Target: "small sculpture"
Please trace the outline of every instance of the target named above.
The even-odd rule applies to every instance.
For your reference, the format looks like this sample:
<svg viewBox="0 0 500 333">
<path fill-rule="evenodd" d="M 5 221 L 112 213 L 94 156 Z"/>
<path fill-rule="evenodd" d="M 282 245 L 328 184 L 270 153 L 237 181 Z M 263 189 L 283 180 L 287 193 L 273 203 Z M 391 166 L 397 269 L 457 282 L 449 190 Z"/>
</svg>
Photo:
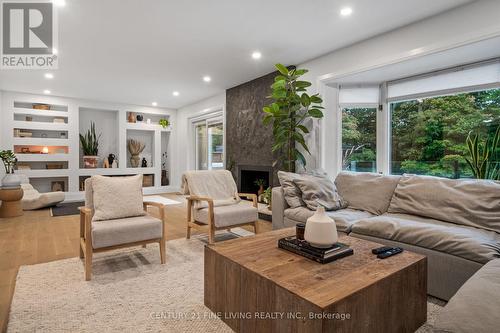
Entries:
<svg viewBox="0 0 500 333">
<path fill-rule="evenodd" d="M 148 166 L 147 160 L 143 157 L 142 161 L 141 166 L 142 167 L 144 168 Z"/>
</svg>

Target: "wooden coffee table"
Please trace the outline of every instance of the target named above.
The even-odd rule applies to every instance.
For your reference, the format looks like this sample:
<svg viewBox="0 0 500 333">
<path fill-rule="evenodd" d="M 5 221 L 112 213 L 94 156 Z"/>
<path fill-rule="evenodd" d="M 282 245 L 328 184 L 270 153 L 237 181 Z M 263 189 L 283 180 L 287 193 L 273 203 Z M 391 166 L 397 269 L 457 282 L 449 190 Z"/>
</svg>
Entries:
<svg viewBox="0 0 500 333">
<path fill-rule="evenodd" d="M 295 234 L 295 228 L 279 230 L 244 238 L 219 243 L 205 247 L 205 270 L 204 293 L 205 305 L 234 330 L 240 332 L 413 332 L 426 321 L 427 262 L 425 256 L 406 251 L 390 258 L 381 260 L 371 253 L 371 249 L 382 246 L 376 243 L 347 236 L 341 236 L 339 241 L 350 245 L 354 250 L 354 255 L 323 265 L 278 248 L 277 239 Z"/>
</svg>

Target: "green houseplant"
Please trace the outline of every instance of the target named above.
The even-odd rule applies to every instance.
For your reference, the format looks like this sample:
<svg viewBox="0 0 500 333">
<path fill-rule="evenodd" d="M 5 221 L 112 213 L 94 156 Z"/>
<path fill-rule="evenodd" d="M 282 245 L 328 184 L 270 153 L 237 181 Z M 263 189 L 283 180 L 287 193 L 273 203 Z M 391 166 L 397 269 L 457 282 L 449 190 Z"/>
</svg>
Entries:
<svg viewBox="0 0 500 333">
<path fill-rule="evenodd" d="M 259 179 L 261 178 L 254 180 L 254 184 L 259 187 L 258 193 L 257 193 L 259 197 L 261 196 L 264 191 L 264 187 L 266 183 L 265 179 Z"/>
<path fill-rule="evenodd" d="M 263 201 L 268 205 L 268 209 L 271 210 L 272 210 L 272 187 L 269 187 L 264 191 L 263 196 Z"/>
<path fill-rule="evenodd" d="M 488 137 L 484 143 L 480 142 L 482 141 L 480 135 L 476 133 L 475 134 L 469 133 L 469 134 L 466 140 L 469 156 L 465 158 L 476 179 L 485 179 L 500 180 L 500 165 L 497 158 L 500 138 L 500 126 L 498 126 L 493 137 Z"/>
<path fill-rule="evenodd" d="M 281 64 L 275 64 L 279 73 L 275 78 L 274 82 L 271 87 L 272 93 L 270 97 L 273 101 L 273 103 L 263 108 L 265 115 L 263 119 L 263 124 L 268 125 L 272 124 L 274 141 L 272 152 L 280 152 L 278 159 L 275 164 L 281 160 L 286 171 L 294 172 L 296 161 L 300 161 L 305 168 L 306 160 L 301 151 L 297 148 L 296 143 L 300 144 L 304 151 L 310 154 L 309 149 L 305 141 L 304 135 L 308 134 L 309 130 L 304 124 L 306 120 L 313 118 L 322 118 L 323 114 L 321 104 L 322 100 L 319 94 L 310 95 L 306 92 L 306 88 L 312 85 L 307 81 L 299 80 L 300 77 L 308 72 L 306 69 L 288 68 Z"/>
<path fill-rule="evenodd" d="M 84 135 L 80 134 L 79 136 L 82 149 L 83 153 L 84 168 L 97 168 L 98 158 L 98 150 L 101 134 L 96 135 L 95 123 L 91 122 L 90 128 Z"/>
<path fill-rule="evenodd" d="M 163 118 L 159 120 L 159 125 L 161 125 L 165 130 L 170 124 L 170 123 L 168 119 Z"/>
<path fill-rule="evenodd" d="M 14 174 L 14 168 L 17 162 L 16 156 L 12 150 L 0 150 L 0 158 L 3 162 L 6 174 L 3 178 L 1 184 L 3 188 L 16 188 L 20 186 L 22 180 L 18 176 Z"/>
</svg>

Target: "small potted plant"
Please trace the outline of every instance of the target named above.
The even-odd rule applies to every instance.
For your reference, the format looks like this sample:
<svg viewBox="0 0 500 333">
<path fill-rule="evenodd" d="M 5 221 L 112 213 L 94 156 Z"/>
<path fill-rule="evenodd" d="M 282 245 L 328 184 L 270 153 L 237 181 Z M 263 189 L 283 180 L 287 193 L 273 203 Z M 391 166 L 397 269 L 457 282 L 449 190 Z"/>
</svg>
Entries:
<svg viewBox="0 0 500 333">
<path fill-rule="evenodd" d="M 140 156 L 139 156 L 145 148 L 145 144 L 139 141 L 133 139 L 129 139 L 128 142 L 128 149 L 131 156 L 130 159 L 130 163 L 133 168 L 139 167 L 140 160 Z"/>
<path fill-rule="evenodd" d="M 269 187 L 264 191 L 263 196 L 263 201 L 268 205 L 268 209 L 271 210 L 272 210 L 272 189 L 273 188 Z"/>
<path fill-rule="evenodd" d="M 170 124 L 170 123 L 168 119 L 163 118 L 159 120 L 159 125 L 161 125 L 165 130 Z"/>
<path fill-rule="evenodd" d="M 83 156 L 84 168 L 97 168 L 98 160 L 98 151 L 99 141 L 102 134 L 96 135 L 95 124 L 94 122 L 91 122 L 91 126 L 89 130 L 84 135 L 80 134 L 80 141 L 83 152 Z"/>
<path fill-rule="evenodd" d="M 259 189 L 257 193 L 259 198 L 264 192 L 264 187 L 266 184 L 266 183 L 265 179 L 258 179 L 254 181 L 254 184 L 259 187 Z"/>
<path fill-rule="evenodd" d="M 10 150 L 0 150 L 0 158 L 3 162 L 6 174 L 2 180 L 1 184 L 3 188 L 16 188 L 20 187 L 21 181 L 20 177 L 14 174 L 14 168 L 17 162 L 16 155 Z"/>
</svg>

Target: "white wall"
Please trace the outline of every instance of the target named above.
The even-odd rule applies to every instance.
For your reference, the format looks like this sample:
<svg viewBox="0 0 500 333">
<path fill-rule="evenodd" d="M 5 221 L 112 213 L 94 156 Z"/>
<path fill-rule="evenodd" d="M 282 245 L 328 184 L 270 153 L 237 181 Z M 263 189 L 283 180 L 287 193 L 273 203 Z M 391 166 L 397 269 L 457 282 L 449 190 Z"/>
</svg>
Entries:
<svg viewBox="0 0 500 333">
<path fill-rule="evenodd" d="M 7 142 L 6 138 L 4 137 L 5 133 L 4 126 L 0 126 L 0 150 L 8 149 Z M 3 122 L 5 110 L 3 110 L 3 105 L 2 101 L 3 93 L 4 92 L 0 91 L 0 122 Z M 0 161 L 0 182 L 2 181 L 1 180 L 5 174 L 5 171 L 3 165 Z"/>
<path fill-rule="evenodd" d="M 187 170 L 194 169 L 194 163 L 191 152 L 195 148 L 191 146 L 192 142 L 191 134 L 191 119 L 216 111 L 222 111 L 225 118 L 226 93 L 224 92 L 215 96 L 205 99 L 194 104 L 183 107 L 177 110 L 177 120 L 173 125 L 176 129 L 177 141 L 176 139 L 177 144 L 173 146 L 176 150 L 173 155 L 177 157 L 172 160 L 172 164 L 174 173 L 172 179 L 170 179 L 172 186 L 180 186 L 182 173 Z"/>
<path fill-rule="evenodd" d="M 337 78 L 362 71 L 369 70 L 421 56 L 450 49 L 500 35 L 500 21 L 497 16 L 500 11 L 500 1 L 490 1 L 486 0 L 473 3 L 376 37 L 342 49 L 299 65 L 299 67 L 309 69 L 309 71 L 303 78 L 312 82 L 310 93 L 322 92 L 325 88 L 319 81 Z M 321 131 L 317 123 L 308 140 L 313 157 L 308 159 L 308 168 L 331 166 L 333 162 L 328 160 L 333 155 L 332 151 L 339 143 L 328 139 L 336 127 L 337 117 L 328 114 L 321 126 L 329 129 Z M 323 163 L 319 163 L 320 150 L 323 149 Z M 327 112 L 335 112 L 335 110 L 327 110 Z M 328 99 L 335 99 L 331 95 Z M 334 93 L 333 89 L 328 93 Z M 325 137 L 321 138 L 322 132 Z"/>
</svg>

